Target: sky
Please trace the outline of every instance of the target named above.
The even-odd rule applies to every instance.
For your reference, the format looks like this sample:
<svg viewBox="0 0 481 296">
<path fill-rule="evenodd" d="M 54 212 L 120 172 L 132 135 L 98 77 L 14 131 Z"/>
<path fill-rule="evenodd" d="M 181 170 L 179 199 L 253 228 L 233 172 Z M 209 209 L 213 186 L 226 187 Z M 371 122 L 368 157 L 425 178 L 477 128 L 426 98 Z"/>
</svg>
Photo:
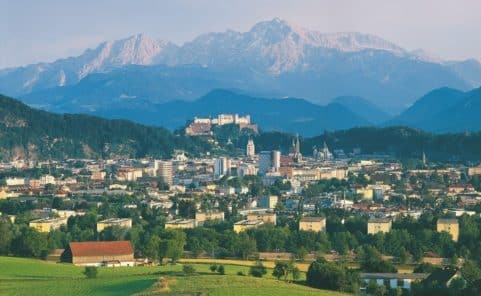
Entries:
<svg viewBox="0 0 481 296">
<path fill-rule="evenodd" d="M 375 34 L 410 50 L 421 48 L 440 58 L 448 60 L 474 58 L 481 60 L 481 1 L 477 0 L 318 0 L 174 0 L 170 1 L 154 0 L 88 0 L 76 1 L 54 0 L 0 0 L 0 68 L 13 67 L 40 62 L 49 62 L 59 58 L 78 55 L 88 48 L 93 48 L 103 41 L 120 39 L 139 33 L 144 33 L 154 38 L 167 40 L 180 44 L 190 40 L 202 33 L 232 30 L 247 31 L 257 22 L 278 17 L 302 27 L 323 32 L 338 32 L 353 31 Z"/>
</svg>

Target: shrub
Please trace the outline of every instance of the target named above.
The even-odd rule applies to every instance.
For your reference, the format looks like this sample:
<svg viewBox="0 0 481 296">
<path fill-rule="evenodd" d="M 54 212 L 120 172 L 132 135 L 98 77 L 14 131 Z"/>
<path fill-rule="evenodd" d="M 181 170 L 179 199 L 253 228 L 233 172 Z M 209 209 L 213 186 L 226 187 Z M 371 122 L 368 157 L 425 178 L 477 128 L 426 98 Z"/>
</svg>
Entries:
<svg viewBox="0 0 481 296">
<path fill-rule="evenodd" d="M 97 276 L 98 272 L 97 267 L 93 266 L 86 266 L 84 272 L 83 272 L 86 277 L 90 279 L 98 277 Z"/>
<path fill-rule="evenodd" d="M 254 276 L 255 277 L 259 277 L 259 278 L 264 276 L 267 272 L 266 267 L 264 267 L 262 263 L 259 260 L 254 266 L 250 267 L 250 272 L 249 270 L 250 275 Z"/>
<path fill-rule="evenodd" d="M 184 274 L 189 275 L 191 275 L 195 273 L 196 271 L 193 265 L 187 264 L 185 265 L 183 265 L 183 270 Z"/>
<path fill-rule="evenodd" d="M 210 266 L 211 273 L 212 272 L 216 272 L 218 267 L 216 264 L 214 264 Z"/>
<path fill-rule="evenodd" d="M 219 265 L 217 268 L 217 271 L 220 275 L 224 275 L 225 273 L 225 269 L 223 265 Z"/>
<path fill-rule="evenodd" d="M 244 272 L 242 271 L 238 271 L 237 274 L 239 276 L 245 276 Z"/>
</svg>

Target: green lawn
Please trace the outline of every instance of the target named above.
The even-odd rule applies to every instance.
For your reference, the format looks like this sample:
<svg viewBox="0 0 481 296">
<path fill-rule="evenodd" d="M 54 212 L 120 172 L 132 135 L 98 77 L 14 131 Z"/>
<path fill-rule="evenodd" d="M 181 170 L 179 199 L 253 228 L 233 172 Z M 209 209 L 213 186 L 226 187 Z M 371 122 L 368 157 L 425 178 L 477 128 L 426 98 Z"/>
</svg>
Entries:
<svg viewBox="0 0 481 296">
<path fill-rule="evenodd" d="M 261 295 L 274 295 L 278 296 L 289 295 L 342 295 L 338 293 L 309 288 L 301 285 L 274 280 L 269 272 L 266 278 L 259 279 L 248 276 L 236 276 L 237 272 L 241 271 L 247 274 L 250 267 L 229 265 L 225 265 L 226 276 L 211 274 L 208 264 L 194 264 L 198 274 L 191 276 L 183 276 L 181 272 L 182 265 L 154 267 L 99 268 L 98 278 L 94 279 L 86 279 L 82 273 L 84 268 L 66 264 L 56 264 L 38 260 L 7 257 L 0 257 L 0 295 L 129 295 L 142 292 L 146 295 L 195 295 L 199 292 L 203 295 Z M 169 282 L 168 292 L 159 290 L 155 284 L 162 277 Z"/>
</svg>

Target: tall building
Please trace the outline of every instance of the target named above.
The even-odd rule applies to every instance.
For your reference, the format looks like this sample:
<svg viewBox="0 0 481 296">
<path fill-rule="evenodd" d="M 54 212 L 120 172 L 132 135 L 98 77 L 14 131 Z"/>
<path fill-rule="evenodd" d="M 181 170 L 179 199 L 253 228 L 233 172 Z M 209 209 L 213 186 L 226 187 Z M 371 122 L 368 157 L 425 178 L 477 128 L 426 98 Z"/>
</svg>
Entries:
<svg viewBox="0 0 481 296">
<path fill-rule="evenodd" d="M 230 173 L 230 160 L 225 157 L 221 157 L 217 159 L 216 159 L 214 163 L 214 176 L 218 178 L 220 178 Z"/>
<path fill-rule="evenodd" d="M 157 169 L 157 176 L 161 178 L 166 184 L 171 185 L 173 184 L 172 162 L 170 161 L 156 161 L 156 165 L 155 166 Z"/>
<path fill-rule="evenodd" d="M 281 163 L 281 155 L 280 151 L 274 150 L 272 151 L 261 151 L 259 155 L 259 168 L 258 173 L 261 175 L 265 175 L 270 172 L 279 172 Z"/>
<path fill-rule="evenodd" d="M 272 171 L 275 172 L 279 172 L 280 168 L 280 163 L 281 163 L 280 159 L 281 155 L 280 151 L 275 150 L 273 151 L 272 151 L 271 155 Z"/>
<path fill-rule="evenodd" d="M 270 171 L 272 165 L 271 156 L 271 151 L 261 151 L 259 155 L 259 169 L 258 171 L 260 175 L 264 175 Z"/>
<path fill-rule="evenodd" d="M 255 147 L 254 143 L 252 139 L 249 139 L 247 143 L 246 152 L 246 156 L 251 157 L 253 157 L 255 154 Z"/>
</svg>

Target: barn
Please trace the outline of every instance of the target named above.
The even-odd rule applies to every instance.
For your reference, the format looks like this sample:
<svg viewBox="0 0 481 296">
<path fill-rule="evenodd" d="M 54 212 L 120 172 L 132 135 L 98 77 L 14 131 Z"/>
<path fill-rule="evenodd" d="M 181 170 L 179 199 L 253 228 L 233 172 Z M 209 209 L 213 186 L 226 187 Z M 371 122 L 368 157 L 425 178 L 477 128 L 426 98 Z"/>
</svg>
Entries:
<svg viewBox="0 0 481 296">
<path fill-rule="evenodd" d="M 61 256 L 62 261 L 74 264 L 80 266 L 135 266 L 134 251 L 130 241 L 91 241 L 89 242 L 71 242 Z"/>
</svg>

